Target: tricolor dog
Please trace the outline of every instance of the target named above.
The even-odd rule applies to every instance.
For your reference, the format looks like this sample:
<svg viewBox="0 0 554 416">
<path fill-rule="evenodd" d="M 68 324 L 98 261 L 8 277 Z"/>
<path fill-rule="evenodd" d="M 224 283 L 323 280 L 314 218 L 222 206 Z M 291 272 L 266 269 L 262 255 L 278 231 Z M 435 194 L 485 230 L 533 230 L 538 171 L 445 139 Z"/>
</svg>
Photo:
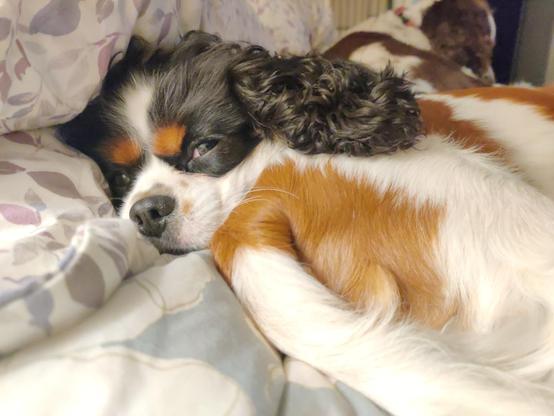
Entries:
<svg viewBox="0 0 554 416">
<path fill-rule="evenodd" d="M 134 221 L 139 231 L 162 251 L 178 253 L 210 247 L 221 273 L 262 330 L 279 349 L 356 388 L 394 415 L 553 415 L 554 396 L 550 379 L 554 356 L 554 95 L 541 89 L 487 88 L 424 96 L 417 104 L 404 82 L 387 72 L 379 74 L 347 62 L 332 62 L 319 57 L 278 57 L 260 48 L 222 42 L 214 36 L 193 32 L 172 52 L 143 56 L 135 43 L 126 59 L 116 65 L 102 92 L 83 114 L 60 129 L 63 138 L 97 160 L 107 177 L 116 200 L 122 199 L 121 215 Z"/>
</svg>

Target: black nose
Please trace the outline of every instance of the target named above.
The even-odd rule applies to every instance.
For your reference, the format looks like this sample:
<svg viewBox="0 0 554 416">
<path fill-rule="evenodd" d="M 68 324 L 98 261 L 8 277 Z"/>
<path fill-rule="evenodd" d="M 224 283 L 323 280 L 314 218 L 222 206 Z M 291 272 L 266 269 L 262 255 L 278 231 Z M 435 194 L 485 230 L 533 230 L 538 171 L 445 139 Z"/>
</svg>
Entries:
<svg viewBox="0 0 554 416">
<path fill-rule="evenodd" d="M 129 215 L 131 220 L 137 224 L 140 233 L 148 237 L 160 237 L 166 228 L 167 222 L 167 217 L 174 211 L 175 205 L 175 200 L 171 197 L 163 195 L 157 195 L 153 196 L 147 197 L 138 201 L 131 207 Z"/>
</svg>

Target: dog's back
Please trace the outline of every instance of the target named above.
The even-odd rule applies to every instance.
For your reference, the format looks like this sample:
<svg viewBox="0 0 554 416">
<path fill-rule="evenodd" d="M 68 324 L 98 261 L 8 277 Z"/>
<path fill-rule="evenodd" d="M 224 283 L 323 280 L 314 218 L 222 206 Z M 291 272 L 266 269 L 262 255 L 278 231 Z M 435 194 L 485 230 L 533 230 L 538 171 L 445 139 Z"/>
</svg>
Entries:
<svg viewBox="0 0 554 416">
<path fill-rule="evenodd" d="M 547 88 L 496 87 L 459 90 L 439 94 L 427 95 L 418 100 L 422 115 L 426 134 L 439 134 L 447 136 L 465 148 L 475 148 L 484 153 L 494 155 L 521 173 L 524 179 L 554 200 L 554 171 L 552 162 L 554 157 L 552 122 L 554 121 L 554 94 Z"/>
<path fill-rule="evenodd" d="M 552 393 L 539 380 L 553 368 L 554 276 L 554 202 L 536 189 L 552 195 L 554 142 L 554 96 L 534 89 L 492 88 L 430 96 L 420 103 L 427 136 L 413 149 L 387 156 L 359 160 L 338 156 L 309 157 L 288 153 L 283 162 L 269 166 L 212 239 L 212 248 L 217 264 L 270 339 L 286 352 L 308 362 L 368 395 L 396 415 L 466 414 L 477 415 L 549 415 L 554 404 Z"/>
</svg>

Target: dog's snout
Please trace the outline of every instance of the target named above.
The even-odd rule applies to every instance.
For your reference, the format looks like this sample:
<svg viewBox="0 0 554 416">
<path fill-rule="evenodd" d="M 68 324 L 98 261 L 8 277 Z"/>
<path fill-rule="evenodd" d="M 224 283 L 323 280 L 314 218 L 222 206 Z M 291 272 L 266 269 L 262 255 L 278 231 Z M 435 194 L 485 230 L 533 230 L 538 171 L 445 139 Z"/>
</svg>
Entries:
<svg viewBox="0 0 554 416">
<path fill-rule="evenodd" d="M 130 219 L 136 223 L 140 233 L 148 237 L 160 237 L 166 228 L 167 222 L 167 217 L 175 210 L 175 199 L 169 196 L 161 195 L 156 195 L 144 198 L 134 203 L 129 212 Z"/>
</svg>

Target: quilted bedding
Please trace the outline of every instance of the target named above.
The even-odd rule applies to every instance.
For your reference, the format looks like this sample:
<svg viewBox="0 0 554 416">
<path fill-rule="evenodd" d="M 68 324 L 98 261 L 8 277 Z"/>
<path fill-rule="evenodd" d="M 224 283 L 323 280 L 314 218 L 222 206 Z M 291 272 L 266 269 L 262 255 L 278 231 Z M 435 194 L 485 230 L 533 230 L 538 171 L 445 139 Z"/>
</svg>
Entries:
<svg viewBox="0 0 554 416">
<path fill-rule="evenodd" d="M 97 166 L 89 159 L 57 141 L 51 127 L 78 114 L 98 90 L 111 58 L 124 50 L 133 32 L 159 45 L 170 45 L 185 31 L 198 28 L 221 34 L 225 39 L 253 41 L 273 50 L 301 53 L 329 45 L 335 36 L 328 2 L 317 0 L 99 0 L 95 1 L 57 0 L 26 2 L 20 0 L 0 3 L 0 236 L 0 414 L 29 415 L 276 415 L 382 415 L 381 411 L 366 398 L 303 363 L 281 355 L 270 346 L 249 319 L 215 269 L 208 251 L 180 257 L 161 255 L 138 236 L 132 223 L 116 218 L 106 193 L 107 187 Z"/>
</svg>

